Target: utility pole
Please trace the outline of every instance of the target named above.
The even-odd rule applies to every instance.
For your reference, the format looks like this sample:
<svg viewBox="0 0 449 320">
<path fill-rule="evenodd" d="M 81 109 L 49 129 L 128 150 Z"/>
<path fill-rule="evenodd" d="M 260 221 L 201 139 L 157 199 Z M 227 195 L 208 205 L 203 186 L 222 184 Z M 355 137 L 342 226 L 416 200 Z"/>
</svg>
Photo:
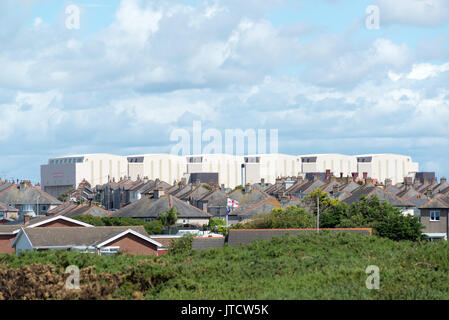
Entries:
<svg viewBox="0 0 449 320">
<path fill-rule="evenodd" d="M 319 193 L 317 196 L 317 233 L 319 233 L 319 218 L 320 210 L 319 197 Z"/>
</svg>

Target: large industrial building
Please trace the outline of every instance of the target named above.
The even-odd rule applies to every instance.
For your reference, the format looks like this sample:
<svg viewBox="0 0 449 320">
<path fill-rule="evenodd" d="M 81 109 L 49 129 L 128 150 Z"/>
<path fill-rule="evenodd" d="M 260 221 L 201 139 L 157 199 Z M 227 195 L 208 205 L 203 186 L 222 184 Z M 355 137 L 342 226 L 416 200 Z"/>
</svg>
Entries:
<svg viewBox="0 0 449 320">
<path fill-rule="evenodd" d="M 56 197 L 65 191 L 71 188 L 75 189 L 84 178 L 93 186 L 106 183 L 110 180 L 116 179 L 117 180 L 128 175 L 127 158 L 122 156 L 107 154 L 86 154 L 84 155 L 68 156 L 49 159 L 48 164 L 41 166 L 41 188 L 46 192 Z"/>
<path fill-rule="evenodd" d="M 243 184 L 251 183 L 250 184 L 261 182 L 262 178 L 265 183 L 275 183 L 277 177 L 297 176 L 301 169 L 299 159 L 297 156 L 282 154 L 262 154 L 258 155 L 244 156 L 244 173 L 243 171 L 244 180 Z"/>
<path fill-rule="evenodd" d="M 218 181 L 219 185 L 223 185 L 228 188 L 234 188 L 239 185 L 241 185 L 241 165 L 243 161 L 243 156 L 238 156 L 226 154 L 203 154 L 201 155 L 197 155 L 187 156 L 186 174 L 189 175 L 193 173 L 218 173 Z"/>
<path fill-rule="evenodd" d="M 305 174 L 310 173 L 326 172 L 328 169 L 335 176 L 339 177 L 342 176 L 344 177 L 351 176 L 353 172 L 357 172 L 357 159 L 355 156 L 351 156 L 339 154 L 315 154 L 309 155 L 298 156 L 301 160 L 300 172 Z"/>
<path fill-rule="evenodd" d="M 127 162 L 128 168 L 127 175 L 133 180 L 146 177 L 152 180 L 159 179 L 168 183 L 172 184 L 176 181 L 180 181 L 186 170 L 186 157 L 169 154 L 142 154 L 144 155 L 127 156 Z"/>
<path fill-rule="evenodd" d="M 376 179 L 380 182 L 385 182 L 386 179 L 390 179 L 393 184 L 403 182 L 403 179 L 413 173 L 417 173 L 419 171 L 419 167 L 418 163 L 412 161 L 411 157 L 402 155 L 392 154 L 366 154 L 366 155 L 357 155 L 357 171 L 359 177 L 368 177 Z"/>
<path fill-rule="evenodd" d="M 70 188 L 76 188 L 80 182 L 84 179 L 94 187 L 115 179 L 116 180 L 127 176 L 133 180 L 146 177 L 152 180 L 159 179 L 171 184 L 184 178 L 188 181 L 206 178 L 228 188 L 234 188 L 239 185 L 250 183 L 257 183 L 263 180 L 267 183 L 275 183 L 276 178 L 305 175 L 309 173 L 322 173 L 327 171 L 338 177 L 356 176 L 360 178 L 370 177 L 383 184 L 387 178 L 394 184 L 402 182 L 405 177 L 410 176 L 419 171 L 418 163 L 413 162 L 409 156 L 390 154 L 375 154 L 352 156 L 337 154 L 324 154 L 302 155 L 295 156 L 283 154 L 265 154 L 242 156 L 238 156 L 227 154 L 206 154 L 186 156 L 181 156 L 169 154 L 148 154 L 129 156 L 121 156 L 109 154 L 86 154 L 88 155 L 69 156 L 49 159 L 48 164 L 41 166 L 41 185 L 43 190 L 55 196 L 60 194 Z"/>
</svg>

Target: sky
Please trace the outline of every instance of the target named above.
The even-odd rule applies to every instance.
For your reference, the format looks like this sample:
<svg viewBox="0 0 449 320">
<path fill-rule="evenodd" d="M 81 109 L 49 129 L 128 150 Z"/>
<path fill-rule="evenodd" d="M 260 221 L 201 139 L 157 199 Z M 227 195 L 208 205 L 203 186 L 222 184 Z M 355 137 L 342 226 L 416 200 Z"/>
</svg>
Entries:
<svg viewBox="0 0 449 320">
<path fill-rule="evenodd" d="M 94 153 L 133 154 L 170 152 L 175 142 L 170 140 L 171 132 L 180 128 L 191 130 L 194 121 L 201 121 L 202 129 L 278 129 L 278 152 L 295 155 L 318 153 L 366 154 L 371 153 L 395 153 L 409 155 L 419 163 L 421 171 L 435 171 L 438 177 L 449 176 L 449 20 L 449 0 L 231 0 L 225 1 L 145 0 L 1 0 L 0 6 L 0 178 L 28 179 L 39 183 L 41 166 L 52 157 L 76 154 Z M 379 29 L 367 28 L 367 7 L 375 5 L 379 13 Z M 79 8 L 79 27 L 73 28 L 72 12 L 65 12 L 70 5 Z"/>
</svg>

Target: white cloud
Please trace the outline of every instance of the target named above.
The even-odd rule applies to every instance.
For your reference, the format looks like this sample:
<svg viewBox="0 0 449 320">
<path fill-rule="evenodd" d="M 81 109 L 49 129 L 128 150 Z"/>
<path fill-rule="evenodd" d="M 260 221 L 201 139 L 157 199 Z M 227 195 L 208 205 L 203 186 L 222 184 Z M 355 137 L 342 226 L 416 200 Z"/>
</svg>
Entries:
<svg viewBox="0 0 449 320">
<path fill-rule="evenodd" d="M 428 78 L 432 78 L 438 76 L 438 74 L 444 72 L 449 71 L 449 63 L 446 63 L 442 65 L 435 65 L 427 63 L 421 63 L 423 64 L 419 64 L 413 65 L 413 70 L 409 73 L 408 78 L 414 80 L 423 80 Z"/>
<path fill-rule="evenodd" d="M 266 9 L 278 0 L 263 1 L 262 8 L 257 6 L 258 1 L 206 2 L 193 6 L 164 1 L 122 1 L 116 13 L 114 22 L 102 30 L 84 38 L 43 22 L 37 27 L 17 28 L 8 33 L 8 42 L 0 43 L 0 143 L 5 154 L 33 154 L 42 152 L 44 160 L 49 153 L 126 152 L 138 153 L 144 151 L 162 152 L 168 148 L 170 129 L 182 126 L 191 126 L 193 119 L 201 119 L 205 127 L 226 128 L 278 128 L 280 135 L 280 151 L 296 153 L 311 152 L 407 152 L 416 147 L 424 160 L 433 155 L 431 148 L 443 145 L 449 138 L 446 121 L 449 117 L 449 95 L 447 81 L 448 63 L 439 65 L 417 59 L 413 47 L 386 37 L 355 40 L 357 35 L 350 32 L 333 33 L 320 26 L 312 26 L 302 22 L 291 25 L 276 25 L 266 19 Z"/>
<path fill-rule="evenodd" d="M 377 0 L 373 3 L 379 6 L 380 10 L 380 16 L 381 28 L 383 24 L 405 24 L 429 27 L 434 27 L 446 24 L 449 20 L 449 2 L 446 0 L 393 0 L 395 1 L 387 0 Z"/>
</svg>

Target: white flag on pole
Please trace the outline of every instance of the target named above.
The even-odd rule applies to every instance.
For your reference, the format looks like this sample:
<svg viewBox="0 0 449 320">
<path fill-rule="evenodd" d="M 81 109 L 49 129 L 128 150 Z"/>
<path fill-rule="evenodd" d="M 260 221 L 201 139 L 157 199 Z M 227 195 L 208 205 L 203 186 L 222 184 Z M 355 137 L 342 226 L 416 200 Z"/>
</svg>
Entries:
<svg viewBox="0 0 449 320">
<path fill-rule="evenodd" d="M 233 200 L 229 198 L 227 198 L 227 206 L 233 208 L 237 208 L 239 206 L 239 202 L 235 200 Z"/>
</svg>

